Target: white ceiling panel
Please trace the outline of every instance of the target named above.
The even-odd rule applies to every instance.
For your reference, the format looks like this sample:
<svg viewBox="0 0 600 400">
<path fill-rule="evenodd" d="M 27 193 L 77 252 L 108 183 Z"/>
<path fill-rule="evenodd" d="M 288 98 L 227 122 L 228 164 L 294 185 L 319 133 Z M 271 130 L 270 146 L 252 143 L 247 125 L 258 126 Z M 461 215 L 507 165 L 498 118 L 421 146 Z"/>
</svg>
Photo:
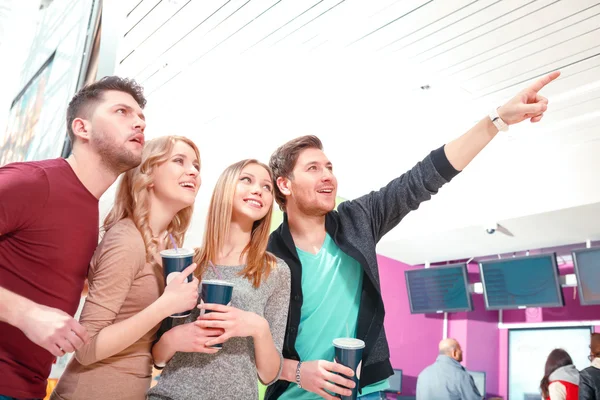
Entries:
<svg viewBox="0 0 600 400">
<path fill-rule="evenodd" d="M 508 26 L 494 33 L 492 43 L 476 43 L 464 47 L 465 54 L 457 61 L 449 65 L 441 64 L 442 68 L 435 70 L 439 72 L 443 72 L 452 76 L 469 70 L 481 64 L 496 58 L 503 59 L 512 52 L 530 44 L 536 44 L 543 39 L 562 35 L 562 31 L 573 28 L 578 29 L 578 25 L 600 15 L 600 5 L 596 3 L 581 9 L 572 7 L 556 19 L 556 11 L 555 7 L 561 6 L 561 2 L 551 7 L 547 7 L 540 11 L 537 16 L 531 17 L 533 24 L 525 24 L 524 31 L 513 29 Z M 583 2 L 571 3 L 582 6 Z M 546 24 L 547 20 L 552 21 Z"/>
<path fill-rule="evenodd" d="M 501 2 L 497 0 L 466 1 L 462 0 L 454 2 L 424 2 L 424 7 L 416 9 L 409 14 L 388 14 L 389 22 L 377 27 L 360 37 L 358 44 L 368 43 L 380 50 L 393 52 L 410 51 L 414 54 L 419 53 L 419 46 L 436 45 L 435 41 L 428 42 L 429 38 L 437 35 L 441 35 L 447 38 L 455 25 L 470 18 L 476 18 L 481 11 Z"/>
<path fill-rule="evenodd" d="M 156 8 L 162 3 L 171 3 L 170 1 L 156 0 L 141 0 L 137 1 L 131 1 L 130 4 L 131 8 L 127 13 L 126 18 L 126 22 L 124 26 L 124 35 L 131 31 L 134 27 L 151 14 L 155 14 Z"/>
</svg>

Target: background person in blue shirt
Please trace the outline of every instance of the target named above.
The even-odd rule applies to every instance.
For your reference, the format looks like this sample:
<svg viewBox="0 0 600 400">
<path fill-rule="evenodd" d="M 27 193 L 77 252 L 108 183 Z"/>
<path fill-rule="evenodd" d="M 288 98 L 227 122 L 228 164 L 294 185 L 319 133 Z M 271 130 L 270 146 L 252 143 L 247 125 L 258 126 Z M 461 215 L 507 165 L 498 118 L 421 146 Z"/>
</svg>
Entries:
<svg viewBox="0 0 600 400">
<path fill-rule="evenodd" d="M 441 341 L 439 345 L 439 354 L 434 364 L 427 367 L 418 375 L 416 395 L 417 400 L 480 400 L 483 398 L 476 387 L 473 379 L 461 364 L 463 357 L 463 353 L 459 343 L 454 339 L 447 338 Z"/>
</svg>

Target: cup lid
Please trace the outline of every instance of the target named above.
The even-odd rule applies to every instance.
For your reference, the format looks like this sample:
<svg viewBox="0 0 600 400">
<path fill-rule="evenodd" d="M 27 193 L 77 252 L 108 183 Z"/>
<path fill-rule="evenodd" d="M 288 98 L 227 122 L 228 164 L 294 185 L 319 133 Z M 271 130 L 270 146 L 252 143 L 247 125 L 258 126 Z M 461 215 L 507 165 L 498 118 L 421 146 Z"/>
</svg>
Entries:
<svg viewBox="0 0 600 400">
<path fill-rule="evenodd" d="M 338 348 L 354 350 L 355 349 L 361 349 L 365 347 L 365 343 L 362 340 L 354 338 L 337 338 L 333 340 L 333 345 Z"/>
<path fill-rule="evenodd" d="M 233 287 L 234 286 L 233 283 L 228 282 L 220 280 L 202 280 L 201 284 L 208 284 L 225 286 L 229 286 Z"/>
<path fill-rule="evenodd" d="M 187 257 L 194 254 L 194 250 L 185 248 L 180 248 L 176 250 L 174 249 L 168 249 L 160 251 L 160 253 L 161 257 L 170 258 L 176 258 Z"/>
</svg>

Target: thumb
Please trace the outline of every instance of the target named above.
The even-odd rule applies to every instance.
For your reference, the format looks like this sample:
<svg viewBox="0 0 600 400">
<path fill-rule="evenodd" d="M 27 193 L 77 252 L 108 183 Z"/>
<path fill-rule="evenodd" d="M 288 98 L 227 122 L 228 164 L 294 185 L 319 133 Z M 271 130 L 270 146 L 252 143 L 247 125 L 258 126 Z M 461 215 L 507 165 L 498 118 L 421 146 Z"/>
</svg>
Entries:
<svg viewBox="0 0 600 400">
<path fill-rule="evenodd" d="M 197 266 L 197 264 L 195 263 L 193 263 L 182 271 L 180 275 L 176 278 L 180 284 L 186 281 L 189 275 L 193 273 Z"/>
<path fill-rule="evenodd" d="M 522 114 L 529 115 L 538 115 L 544 113 L 547 109 L 547 104 L 546 104 L 542 102 L 536 102 L 538 103 L 528 104 L 522 105 L 521 110 Z"/>
</svg>

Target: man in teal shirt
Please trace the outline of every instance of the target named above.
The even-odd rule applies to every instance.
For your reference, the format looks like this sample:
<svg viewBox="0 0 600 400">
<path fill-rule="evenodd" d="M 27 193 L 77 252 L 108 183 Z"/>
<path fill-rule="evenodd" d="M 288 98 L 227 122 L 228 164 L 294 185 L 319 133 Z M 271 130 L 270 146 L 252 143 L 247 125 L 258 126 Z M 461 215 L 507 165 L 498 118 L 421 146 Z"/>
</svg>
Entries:
<svg viewBox="0 0 600 400">
<path fill-rule="evenodd" d="M 301 310 L 301 321 L 296 343 L 297 352 L 303 355 L 303 359 L 312 360 L 334 360 L 334 354 L 333 339 L 344 337 L 356 337 L 356 328 L 358 316 L 363 276 L 361 267 L 358 262 L 341 251 L 330 236 L 326 235 L 323 245 L 316 255 L 296 248 L 302 267 L 302 290 L 304 299 Z M 279 399 L 315 399 L 315 394 L 291 384 L 287 391 Z M 377 383 L 363 388 L 362 395 L 377 394 L 374 398 L 379 399 L 378 392 L 389 388 L 389 382 L 385 379 Z"/>
<path fill-rule="evenodd" d="M 481 120 L 461 137 L 433 151 L 410 170 L 380 189 L 354 200 L 344 202 L 334 211 L 337 185 L 332 165 L 323 152 L 320 140 L 314 136 L 305 136 L 289 141 L 274 152 L 270 161 L 275 181 L 275 197 L 284 214 L 284 221 L 270 236 L 268 250 L 288 263 L 292 276 L 289 316 L 283 348 L 284 360 L 280 380 L 268 388 L 265 399 L 335 399 L 339 395 L 349 396 L 354 383 L 349 379 L 355 372 L 333 361 L 333 338 L 352 336 L 364 341 L 362 368 L 357 372 L 360 396 L 378 396 L 377 391 L 387 387 L 387 378 L 393 374 L 385 331 L 383 325 L 385 312 L 381 292 L 376 250 L 377 242 L 410 212 L 426 201 L 470 163 L 475 156 L 502 130 L 527 119 L 538 123 L 547 107 L 548 101 L 537 93 L 558 76 L 557 71 L 541 79 Z M 355 160 L 361 165 L 360 153 Z"/>
</svg>

